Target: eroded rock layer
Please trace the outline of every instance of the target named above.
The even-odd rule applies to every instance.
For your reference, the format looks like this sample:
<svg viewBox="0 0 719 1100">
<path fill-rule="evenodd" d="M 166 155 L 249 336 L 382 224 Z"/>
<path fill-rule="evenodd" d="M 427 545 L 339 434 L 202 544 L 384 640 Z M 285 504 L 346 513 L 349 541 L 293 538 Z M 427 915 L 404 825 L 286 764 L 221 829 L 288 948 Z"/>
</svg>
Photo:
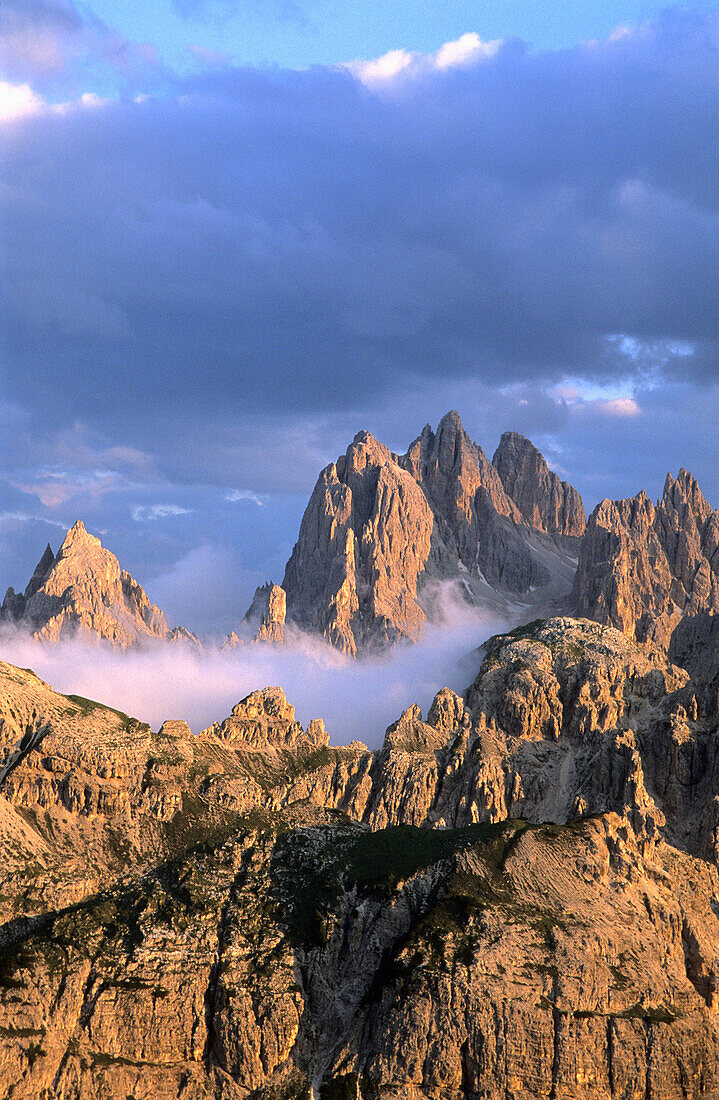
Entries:
<svg viewBox="0 0 719 1100">
<path fill-rule="evenodd" d="M 0 803 L 0 1093 L 16 1100 L 189 1100 L 361 1097 L 365 1100 L 536 1100 L 680 1100 L 719 1097 L 719 872 L 719 682 L 696 683 L 654 646 L 639 646 L 614 629 L 584 620 L 556 618 L 489 640 L 479 674 L 464 697 L 442 688 L 425 718 L 414 705 L 388 728 L 382 748 L 332 747 L 321 721 L 303 728 L 279 687 L 253 692 L 223 721 L 194 737 L 184 722 L 168 720 L 158 732 L 93 701 L 58 694 L 28 671 L 0 664 L 0 748 L 5 754 L 45 722 L 51 724 L 39 747 L 10 773 Z"/>
</svg>

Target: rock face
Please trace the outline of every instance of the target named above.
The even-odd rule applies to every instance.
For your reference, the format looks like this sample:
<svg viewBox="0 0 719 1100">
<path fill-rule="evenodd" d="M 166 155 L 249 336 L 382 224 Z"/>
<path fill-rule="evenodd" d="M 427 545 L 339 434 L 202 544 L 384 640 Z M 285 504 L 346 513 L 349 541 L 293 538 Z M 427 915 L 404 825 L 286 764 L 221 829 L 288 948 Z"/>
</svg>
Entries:
<svg viewBox="0 0 719 1100">
<path fill-rule="evenodd" d="M 286 593 L 281 586 L 269 582 L 256 589 L 252 603 L 245 615 L 238 633 L 233 631 L 223 643 L 223 647 L 235 648 L 249 642 L 266 642 L 274 644 L 282 644 L 285 640 L 286 602 Z"/>
<path fill-rule="evenodd" d="M 682 620 L 706 613 L 715 614 L 719 609 L 719 514 L 711 509 L 691 474 L 682 468 L 676 480 L 668 474 L 662 499 L 655 508 L 644 492 L 629 500 L 603 501 L 590 516 L 582 543 L 574 588 L 574 602 L 579 613 L 616 626 L 629 636 L 641 640 L 652 640 L 666 649 L 670 646 L 672 634 Z"/>
<path fill-rule="evenodd" d="M 568 483 L 549 470 L 545 459 L 529 440 L 515 432 L 504 432 L 492 461 L 498 473 L 505 491 L 531 526 L 547 533 L 577 539 L 583 535 L 586 524 L 584 508 L 580 494 Z"/>
<path fill-rule="evenodd" d="M 323 471 L 310 499 L 284 579 L 288 617 L 303 628 L 318 632 L 343 651 L 351 653 L 401 639 L 417 639 L 439 585 L 451 581 L 470 603 L 496 591 L 525 599 L 563 571 L 564 597 L 572 582 L 554 544 L 540 536 L 553 529 L 548 505 L 542 528 L 534 531 L 504 488 L 499 473 L 464 430 L 456 411 L 444 416 L 435 434 L 428 425 L 404 456 L 395 455 L 365 431 L 356 436 L 347 453 Z M 565 527 L 578 519 L 561 518 Z"/>
<path fill-rule="evenodd" d="M 303 730 L 280 688 L 268 688 L 244 698 L 225 721 L 194 737 L 182 721 L 166 722 L 158 733 L 102 705 L 57 693 L 30 672 L 0 664 L 0 755 L 45 719 L 50 725 L 40 748 L 11 771 L 0 807 L 0 1091 L 14 1100 L 103 1100 L 113 1096 L 166 1100 L 263 1100 L 270 1098 L 393 1100 L 534 1100 L 541 1096 L 566 1100 L 715 1100 L 719 1093 L 719 720 L 717 684 L 695 683 L 653 646 L 640 646 L 614 629 L 584 620 L 556 618 L 489 640 L 479 673 L 464 698 L 442 688 L 424 719 L 413 705 L 388 729 L 382 749 L 331 748 L 320 722 Z"/>
<path fill-rule="evenodd" d="M 246 622 L 255 633 L 255 640 L 282 643 L 284 639 L 286 614 L 286 593 L 281 586 L 269 582 L 265 585 L 257 588 L 251 605 L 245 616 Z"/>
<path fill-rule="evenodd" d="M 102 546 L 99 540 L 88 532 L 79 520 L 68 532 L 56 556 L 48 545 L 24 593 L 18 595 L 10 587 L 0 610 L 0 622 L 11 623 L 30 631 L 36 639 L 50 642 L 69 637 L 102 638 L 122 648 L 150 639 L 193 638 L 186 630 L 171 631 L 158 608 L 151 604 L 144 590 L 126 571 L 122 570 L 116 557 Z"/>
<path fill-rule="evenodd" d="M 425 618 L 417 598 L 419 581 L 430 555 L 433 521 L 432 511 L 414 478 L 399 465 L 395 455 L 365 431 L 357 435 L 345 455 L 322 471 L 302 520 L 298 541 L 287 565 L 283 586 L 287 594 L 288 616 L 303 628 L 318 631 L 339 648 L 352 654 L 372 641 L 385 642 L 417 635 Z"/>
</svg>

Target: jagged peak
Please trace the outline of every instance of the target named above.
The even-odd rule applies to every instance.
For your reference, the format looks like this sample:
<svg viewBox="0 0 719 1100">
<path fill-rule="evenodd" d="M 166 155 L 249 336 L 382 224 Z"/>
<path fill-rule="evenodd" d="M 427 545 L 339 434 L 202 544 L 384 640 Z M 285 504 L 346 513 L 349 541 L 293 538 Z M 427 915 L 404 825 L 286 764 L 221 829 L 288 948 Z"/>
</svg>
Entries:
<svg viewBox="0 0 719 1100">
<path fill-rule="evenodd" d="M 446 430 L 452 430 L 456 432 L 465 432 L 460 415 L 457 410 L 452 409 L 445 414 L 440 421 L 437 429 L 438 434 Z"/>
<path fill-rule="evenodd" d="M 55 561 L 55 556 L 49 543 L 48 543 L 44 552 L 38 563 L 28 584 L 25 590 L 25 598 L 31 597 L 42 585 Z"/>
<path fill-rule="evenodd" d="M 101 545 L 100 540 L 95 536 L 88 532 L 82 520 L 78 519 L 73 526 L 69 529 L 61 546 L 58 557 L 64 556 L 66 552 L 73 548 L 83 545 Z"/>
<path fill-rule="evenodd" d="M 676 478 L 667 472 L 662 498 L 660 505 L 664 510 L 674 511 L 684 505 L 690 509 L 700 526 L 712 515 L 713 509 L 702 493 L 697 481 L 692 473 L 681 467 Z"/>
<path fill-rule="evenodd" d="M 500 447 L 502 443 L 511 443 L 530 446 L 533 450 L 538 450 L 531 441 L 521 433 L 515 430 L 507 430 L 502 433 L 500 439 Z"/>
</svg>

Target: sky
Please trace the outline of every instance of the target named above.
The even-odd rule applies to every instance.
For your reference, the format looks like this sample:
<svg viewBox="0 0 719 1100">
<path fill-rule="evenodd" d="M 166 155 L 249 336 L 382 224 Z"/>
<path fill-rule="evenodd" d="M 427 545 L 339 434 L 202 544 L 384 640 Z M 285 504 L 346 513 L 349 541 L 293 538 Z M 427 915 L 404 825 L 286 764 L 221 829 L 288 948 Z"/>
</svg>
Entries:
<svg viewBox="0 0 719 1100">
<path fill-rule="evenodd" d="M 0 331 L 0 588 L 23 589 L 48 540 L 55 551 L 77 517 L 102 539 L 175 623 L 221 635 L 243 615 L 257 583 L 281 578 L 316 476 L 365 427 L 398 452 L 452 407 L 491 457 L 503 429 L 523 431 L 580 491 L 589 510 L 605 496 L 660 495 L 667 470 L 692 469 L 713 506 L 719 504 L 716 431 L 719 390 L 719 6 L 621 2 L 354 3 L 313 0 L 148 0 L 144 3 L 3 0 L 0 10 L 0 259 L 4 289 Z"/>
</svg>

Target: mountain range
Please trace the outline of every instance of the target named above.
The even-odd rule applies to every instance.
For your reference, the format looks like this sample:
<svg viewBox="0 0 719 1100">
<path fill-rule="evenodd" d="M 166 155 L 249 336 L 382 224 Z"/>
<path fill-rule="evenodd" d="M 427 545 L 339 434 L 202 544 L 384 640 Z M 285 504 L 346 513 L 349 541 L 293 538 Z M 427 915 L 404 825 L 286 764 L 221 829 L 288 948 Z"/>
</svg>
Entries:
<svg viewBox="0 0 719 1100">
<path fill-rule="evenodd" d="M 282 645 L 293 630 L 313 632 L 352 656 L 417 638 L 448 597 L 511 612 L 520 624 L 475 650 L 473 678 L 462 695 L 440 685 L 426 715 L 410 701 L 374 752 L 358 741 L 337 747 L 319 715 L 303 727 L 280 686 L 259 687 L 196 736 L 178 715 L 157 728 L 94 700 L 57 692 L 30 670 L 0 663 L 0 1095 L 23 1100 L 719 1100 L 719 519 L 687 471 L 667 477 L 662 500 L 602 501 L 586 520 L 582 500 L 524 437 L 506 432 L 490 462 L 452 412 L 398 456 L 364 432 L 319 476 L 281 585 L 264 584 L 226 645 Z M 110 553 L 78 521 L 56 555 L 48 546 L 23 594 L 6 594 L 1 619 L 49 644 L 75 634 L 124 648 L 163 641 L 200 645 L 189 632 L 174 630 Z"/>
<path fill-rule="evenodd" d="M 654 505 L 643 491 L 628 500 L 602 501 L 587 519 L 579 492 L 555 474 L 532 443 L 516 432 L 505 432 L 491 461 L 467 434 L 456 411 L 442 418 L 435 433 L 428 424 L 402 456 L 391 451 L 367 432 L 359 432 L 345 453 L 321 472 L 308 503 L 281 586 L 270 582 L 257 590 L 251 608 L 225 644 L 236 645 L 252 641 L 283 643 L 286 624 L 321 637 L 347 654 L 360 655 L 400 641 L 417 641 L 427 621 L 440 615 L 448 597 L 497 612 L 518 624 L 554 614 L 577 614 L 617 628 L 636 641 L 651 640 L 679 661 L 710 660 L 718 639 L 713 617 L 719 607 L 719 518 L 687 470 L 667 477 L 662 499 Z M 187 630 L 171 628 L 140 586 L 79 520 L 67 535 L 56 556 L 48 545 L 22 595 L 9 588 L 0 610 L 0 623 L 11 623 L 47 642 L 74 634 L 100 638 L 121 647 L 168 639 L 198 642 Z"/>
</svg>

